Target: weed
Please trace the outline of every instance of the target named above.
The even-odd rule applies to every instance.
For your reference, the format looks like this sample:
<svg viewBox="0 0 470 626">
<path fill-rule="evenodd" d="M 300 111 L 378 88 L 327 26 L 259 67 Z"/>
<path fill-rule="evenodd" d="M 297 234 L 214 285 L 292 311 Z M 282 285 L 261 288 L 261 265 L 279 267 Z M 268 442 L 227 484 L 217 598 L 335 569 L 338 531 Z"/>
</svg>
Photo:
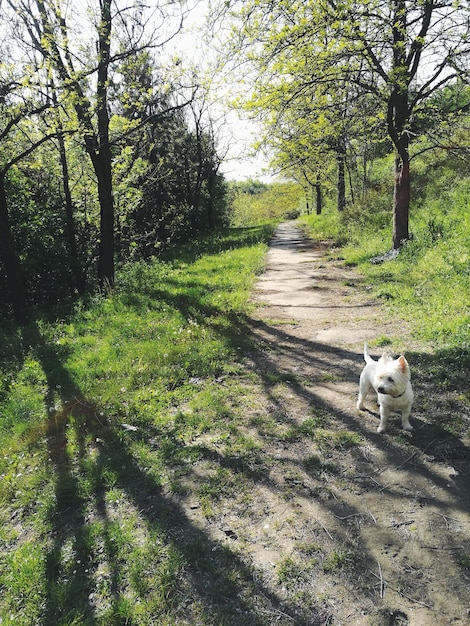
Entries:
<svg viewBox="0 0 470 626">
<path fill-rule="evenodd" d="M 460 555 L 458 559 L 458 563 L 459 567 L 463 570 L 470 570 L 470 554 L 465 553 Z"/>
<path fill-rule="evenodd" d="M 335 465 L 327 462 L 323 462 L 319 456 L 314 453 L 305 459 L 304 464 L 305 469 L 308 473 L 316 475 L 320 475 L 324 473 L 328 474 L 332 474 L 336 473 L 337 469 Z"/>
<path fill-rule="evenodd" d="M 393 342 L 391 338 L 384 336 L 380 336 L 370 343 L 371 346 L 386 347 L 391 346 Z"/>
<path fill-rule="evenodd" d="M 320 448 L 325 451 L 328 452 L 339 449 L 344 450 L 355 446 L 361 444 L 362 441 L 360 436 L 356 433 L 346 430 L 341 430 L 333 431 L 321 430 L 316 433 L 315 438 Z"/>
<path fill-rule="evenodd" d="M 339 570 L 351 568 L 355 560 L 355 554 L 352 550 L 346 549 L 336 549 L 331 552 L 324 560 L 322 566 L 324 572 L 329 573 L 333 573 Z"/>
<path fill-rule="evenodd" d="M 288 556 L 281 561 L 278 566 L 278 582 L 283 585 L 288 589 L 292 589 L 297 587 L 300 584 L 308 582 L 312 576 L 312 570 L 316 564 L 316 560 L 312 559 L 302 563 L 297 563 L 292 557 Z"/>
<path fill-rule="evenodd" d="M 336 383 L 340 382 L 341 378 L 337 375 L 333 373 L 329 372 L 323 372 L 320 377 L 323 382 L 330 383 Z"/>
<path fill-rule="evenodd" d="M 285 438 L 289 441 L 293 441 L 303 437 L 315 438 L 317 431 L 326 425 L 330 418 L 328 412 L 320 408 L 313 407 L 312 410 L 313 415 L 302 422 L 291 426 L 287 432 Z"/>
</svg>

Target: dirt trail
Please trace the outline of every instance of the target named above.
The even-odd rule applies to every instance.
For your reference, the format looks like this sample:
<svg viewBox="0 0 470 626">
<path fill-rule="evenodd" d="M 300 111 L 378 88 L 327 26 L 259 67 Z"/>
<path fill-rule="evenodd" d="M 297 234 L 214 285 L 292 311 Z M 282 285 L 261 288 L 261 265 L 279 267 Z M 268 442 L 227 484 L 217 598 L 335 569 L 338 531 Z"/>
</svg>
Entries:
<svg viewBox="0 0 470 626">
<path fill-rule="evenodd" d="M 354 270 L 329 257 L 327 246 L 308 240 L 294 223 L 281 223 L 269 251 L 266 270 L 259 279 L 254 296 L 258 306 L 251 325 L 256 348 L 246 361 L 262 382 L 261 388 L 252 388 L 247 414 L 248 433 L 262 445 L 266 478 L 255 483 L 249 503 L 241 497 L 229 507 L 221 502 L 217 525 L 220 533 L 235 541 L 274 592 L 283 597 L 300 623 L 383 626 L 408 624 L 412 626 L 461 625 L 470 624 L 470 575 L 464 560 L 470 558 L 470 505 L 467 472 L 469 457 L 467 444 L 445 433 L 445 440 L 428 439 L 426 413 L 433 406 L 431 391 L 415 385 L 416 402 L 412 412 L 413 434 L 402 433 L 398 415 L 384 435 L 377 434 L 378 410 L 371 399 L 368 404 L 370 411 L 358 412 L 355 407 L 364 341 L 385 337 L 398 338 L 405 351 L 412 345 L 406 329 L 398 320 L 385 319 L 380 304 L 370 297 Z"/>
</svg>

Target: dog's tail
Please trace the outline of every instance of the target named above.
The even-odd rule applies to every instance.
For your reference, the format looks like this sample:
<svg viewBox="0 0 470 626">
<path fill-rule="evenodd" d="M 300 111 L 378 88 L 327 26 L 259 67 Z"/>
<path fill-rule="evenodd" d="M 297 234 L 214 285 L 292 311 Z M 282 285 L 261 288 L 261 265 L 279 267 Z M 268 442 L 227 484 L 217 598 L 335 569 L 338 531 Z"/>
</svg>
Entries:
<svg viewBox="0 0 470 626">
<path fill-rule="evenodd" d="M 369 354 L 367 341 L 364 344 L 364 359 L 367 365 L 375 362 Z"/>
</svg>

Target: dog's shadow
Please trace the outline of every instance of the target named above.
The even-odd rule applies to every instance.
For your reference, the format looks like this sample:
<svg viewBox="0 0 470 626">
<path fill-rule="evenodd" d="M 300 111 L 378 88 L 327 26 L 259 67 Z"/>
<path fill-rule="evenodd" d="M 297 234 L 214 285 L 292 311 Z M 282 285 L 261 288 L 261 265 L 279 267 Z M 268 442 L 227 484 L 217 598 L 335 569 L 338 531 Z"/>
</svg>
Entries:
<svg viewBox="0 0 470 626">
<path fill-rule="evenodd" d="M 437 423 L 425 421 L 418 416 L 414 416 L 412 411 L 411 421 L 413 429 L 410 433 L 401 428 L 400 416 L 399 412 L 392 412 L 386 432 L 380 436 L 403 437 L 423 454 L 428 462 L 443 464 L 450 468 L 450 477 L 458 487 L 467 490 L 470 479 L 470 449 L 460 438 L 442 425 Z M 360 411 L 374 419 L 374 426 L 378 427 L 380 421 L 379 406 L 378 400 L 371 395 L 368 399 L 368 405 Z M 376 410 L 370 407 L 378 406 Z"/>
</svg>

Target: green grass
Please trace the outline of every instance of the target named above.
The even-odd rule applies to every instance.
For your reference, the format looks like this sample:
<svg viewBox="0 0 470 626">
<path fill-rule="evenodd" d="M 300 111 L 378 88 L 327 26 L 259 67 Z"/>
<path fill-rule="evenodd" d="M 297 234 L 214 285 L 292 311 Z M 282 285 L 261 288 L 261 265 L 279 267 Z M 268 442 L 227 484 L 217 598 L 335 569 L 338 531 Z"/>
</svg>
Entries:
<svg viewBox="0 0 470 626">
<path fill-rule="evenodd" d="M 91 306 L 81 306 L 64 321 L 37 320 L 21 331 L 5 326 L 1 329 L 5 347 L 1 361 L 0 414 L 1 455 L 0 464 L 0 620 L 2 624 L 106 625 L 113 624 L 232 624 L 237 610 L 237 588 L 251 585 L 251 571 L 233 554 L 218 548 L 188 520 L 177 500 L 187 493 L 186 481 L 195 462 L 209 460 L 212 454 L 204 443 L 206 433 L 226 447 L 228 465 L 200 478 L 193 490 L 205 515 L 210 516 L 213 502 L 236 493 L 246 477 L 262 470 L 257 448 L 238 428 L 236 373 L 246 347 L 245 318 L 250 309 L 249 298 L 255 277 L 263 268 L 266 246 L 273 229 L 272 224 L 255 228 L 233 229 L 173 251 L 172 258 L 132 264 L 119 270 L 116 290 L 107 297 L 96 297 Z M 210 592 L 201 585 L 199 572 L 203 572 Z M 256 615 L 247 599 L 246 613 Z"/>
<path fill-rule="evenodd" d="M 325 559 L 323 563 L 323 570 L 329 573 L 333 573 L 338 570 L 349 568 L 354 564 L 355 558 L 355 554 L 353 550 L 347 549 L 338 549 L 333 551 Z"/>
<path fill-rule="evenodd" d="M 461 347 L 468 351 L 470 347 L 470 228 L 470 184 L 468 178 L 451 177 L 445 169 L 435 183 L 422 188 L 421 179 L 429 169 L 418 163 L 415 168 L 414 194 L 410 212 L 410 226 L 411 238 L 395 260 L 379 264 L 371 264 L 370 259 L 386 252 L 391 246 L 391 191 L 382 183 L 380 202 L 371 194 L 362 205 L 351 206 L 342 217 L 336 212 L 326 211 L 324 216 L 311 216 L 307 222 L 314 235 L 326 236 L 343 244 L 340 253 L 346 264 L 356 266 L 365 277 L 373 294 L 387 303 L 394 317 L 401 317 L 410 324 L 416 337 L 439 347 Z"/>
</svg>

